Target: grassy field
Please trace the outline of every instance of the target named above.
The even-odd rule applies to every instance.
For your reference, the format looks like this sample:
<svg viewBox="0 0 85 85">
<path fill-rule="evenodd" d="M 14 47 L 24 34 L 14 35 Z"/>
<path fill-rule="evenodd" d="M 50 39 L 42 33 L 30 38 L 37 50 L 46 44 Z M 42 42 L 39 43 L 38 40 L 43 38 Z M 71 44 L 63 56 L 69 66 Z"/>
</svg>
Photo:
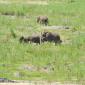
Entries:
<svg viewBox="0 0 85 85">
<path fill-rule="evenodd" d="M 38 2 L 34 4 L 28 4 L 29 0 L 26 0 L 26 2 L 23 0 L 4 0 L 7 2 L 3 3 L 0 3 L 0 77 L 4 77 L 9 79 L 20 80 L 41 80 L 58 81 L 62 82 L 67 81 L 77 82 L 82 84 L 83 85 L 85 84 L 85 25 L 85 15 L 84 17 L 85 11 L 85 0 L 74 0 L 74 2 L 69 2 L 72 0 L 43 0 L 48 4 L 38 4 Z M 19 43 L 19 39 L 21 35 L 27 36 L 35 33 L 39 34 L 40 32 L 44 31 L 45 26 L 42 26 L 37 23 L 36 22 L 36 17 L 39 15 L 45 15 L 49 17 L 49 26 L 64 26 L 62 25 L 68 26 L 72 26 L 72 28 L 71 29 L 51 30 L 47 30 L 60 34 L 62 41 L 63 39 L 64 44 L 58 45 L 56 46 L 52 43 L 42 43 L 41 45 L 29 44 L 22 43 L 22 44 Z M 16 36 L 16 38 L 13 37 L 13 32 Z M 9 15 L 4 15 L 7 14 Z"/>
</svg>

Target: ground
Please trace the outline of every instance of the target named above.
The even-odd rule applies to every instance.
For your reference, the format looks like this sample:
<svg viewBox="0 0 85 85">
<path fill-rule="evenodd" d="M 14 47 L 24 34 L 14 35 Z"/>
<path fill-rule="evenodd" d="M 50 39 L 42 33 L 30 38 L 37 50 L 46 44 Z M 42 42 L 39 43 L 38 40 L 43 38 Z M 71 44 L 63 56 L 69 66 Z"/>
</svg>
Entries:
<svg viewBox="0 0 85 85">
<path fill-rule="evenodd" d="M 71 0 L 46 0 L 42 1 L 38 0 L 39 1 L 33 0 L 24 0 L 0 0 L 0 75 L 1 79 L 3 77 L 14 80 L 41 80 L 54 81 L 63 82 L 67 81 L 80 83 L 85 84 L 85 51 L 85 25 L 84 27 L 85 19 L 84 13 L 85 7 L 85 1 L 83 0 L 74 0 L 72 3 Z M 19 39 L 22 35 L 24 36 L 28 36 L 34 34 L 39 34 L 44 31 L 49 31 L 57 33 L 61 36 L 63 43 L 60 45 L 55 46 L 54 43 L 42 43 L 41 45 L 31 44 L 19 43 Z M 36 21 L 36 17 L 40 15 L 44 15 L 48 16 L 49 20 L 48 29 L 45 29 L 48 27 L 41 25 L 39 25 Z M 71 28 L 69 29 L 49 29 L 49 28 L 54 26 L 68 26 Z"/>
</svg>

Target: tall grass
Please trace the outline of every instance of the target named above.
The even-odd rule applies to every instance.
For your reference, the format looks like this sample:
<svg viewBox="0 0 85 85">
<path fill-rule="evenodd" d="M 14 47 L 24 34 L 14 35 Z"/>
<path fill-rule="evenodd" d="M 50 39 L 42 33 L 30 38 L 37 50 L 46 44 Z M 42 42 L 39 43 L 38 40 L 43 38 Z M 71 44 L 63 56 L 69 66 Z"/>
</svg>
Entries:
<svg viewBox="0 0 85 85">
<path fill-rule="evenodd" d="M 84 30 L 85 32 L 84 25 L 84 18 L 85 20 L 84 11 L 84 0 L 75 0 L 75 2 L 71 3 L 64 2 L 60 3 L 58 3 L 57 4 L 58 0 L 55 0 L 56 3 L 55 4 L 54 1 L 48 1 L 49 4 L 44 6 L 42 5 L 38 5 L 18 4 L 0 4 L 0 14 L 1 12 L 0 19 L 0 73 L 0 77 L 5 77 L 13 79 L 28 79 L 33 80 L 37 79 L 46 80 L 65 81 L 71 81 L 84 83 L 85 75 L 85 57 L 84 59 L 85 54 L 84 49 L 85 51 L 85 37 Z M 44 26 L 42 26 L 37 23 L 36 22 L 36 17 L 39 15 L 47 15 L 49 18 L 49 26 L 52 25 L 64 25 L 73 26 L 76 30 L 75 32 L 73 28 L 68 30 L 56 30 L 55 33 L 59 33 L 61 37 L 61 39 L 67 41 L 68 43 L 63 44 L 55 46 L 54 43 L 48 43 L 50 42 L 44 43 L 41 44 L 41 45 L 21 43 L 20 45 L 19 40 L 19 39 L 21 35 L 27 36 L 34 33 L 38 33 L 42 31 L 43 31 Z M 53 71 L 49 72 L 48 73 L 39 71 L 40 70 L 32 71 L 21 69 L 19 69 L 22 65 L 26 64 L 28 65 L 30 64 L 38 68 L 42 68 L 48 66 L 49 62 L 54 69 Z M 22 75 L 19 77 L 14 76 L 14 72 L 15 73 L 18 72 Z M 13 36 L 18 36 L 15 38 L 13 38 Z M 7 13 L 8 13 L 8 15 L 4 15 Z M 66 0 L 61 0 L 64 1 Z M 70 39 L 70 43 L 69 41 Z"/>
</svg>

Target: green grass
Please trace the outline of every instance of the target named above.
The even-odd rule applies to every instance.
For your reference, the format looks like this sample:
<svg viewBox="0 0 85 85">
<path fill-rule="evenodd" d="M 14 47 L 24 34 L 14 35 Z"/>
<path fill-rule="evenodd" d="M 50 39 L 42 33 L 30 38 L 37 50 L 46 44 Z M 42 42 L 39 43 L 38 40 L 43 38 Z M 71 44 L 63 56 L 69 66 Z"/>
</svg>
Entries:
<svg viewBox="0 0 85 85">
<path fill-rule="evenodd" d="M 84 25 L 85 21 L 85 17 L 84 14 L 85 14 L 84 10 L 85 6 L 84 5 L 85 1 L 83 0 L 75 0 L 75 2 L 69 3 L 66 2 L 68 1 L 63 0 L 59 3 L 56 2 L 60 2 L 57 0 L 55 0 L 56 3 L 54 3 L 54 1 L 49 0 L 48 3 L 48 5 L 41 5 L 33 4 L 35 5 L 29 4 L 31 5 L 19 3 L 5 4 L 0 4 L 0 11 L 1 15 L 0 16 L 0 73 L 0 77 L 5 77 L 11 79 L 17 79 L 22 80 L 20 79 L 33 80 L 39 79 L 40 80 L 61 81 L 65 81 L 80 82 L 84 84 L 85 76 L 85 32 Z M 40 26 L 40 25 L 36 23 L 36 17 L 39 15 L 47 15 L 49 18 L 49 25 L 66 25 L 74 27 L 69 30 L 56 30 L 55 32 L 60 34 L 61 38 L 63 41 L 69 39 L 70 39 L 70 43 L 69 41 L 68 44 L 63 44 L 55 46 L 53 43 L 45 43 L 40 45 L 19 43 L 19 37 L 22 35 L 26 36 L 34 33 L 38 33 L 42 31 L 43 31 L 44 26 Z M 18 68 L 25 64 L 30 64 L 36 67 L 41 68 L 42 68 L 48 65 L 50 62 L 51 64 L 51 66 L 54 67 L 54 71 L 53 71 L 49 73 L 38 71 L 28 71 L 23 69 L 21 70 Z M 15 77 L 14 74 L 14 73 L 18 72 L 23 76 L 19 77 Z M 13 14 L 13 16 L 6 16 L 2 14 L 6 13 Z M 12 31 L 16 34 L 17 38 L 14 38 L 12 34 Z M 6 64 L 5 66 L 2 64 Z M 74 29 L 75 27 L 76 31 Z"/>
</svg>

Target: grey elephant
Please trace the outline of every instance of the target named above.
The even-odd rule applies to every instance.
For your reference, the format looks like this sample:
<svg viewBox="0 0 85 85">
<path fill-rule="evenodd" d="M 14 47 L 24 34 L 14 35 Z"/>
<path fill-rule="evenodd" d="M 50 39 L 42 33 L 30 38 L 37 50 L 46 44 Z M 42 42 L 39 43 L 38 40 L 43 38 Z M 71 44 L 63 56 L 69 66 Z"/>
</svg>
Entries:
<svg viewBox="0 0 85 85">
<path fill-rule="evenodd" d="M 21 36 L 23 37 L 20 37 L 19 41 L 21 42 L 28 43 L 33 43 L 40 44 L 41 42 L 41 37 L 39 36 L 34 35 L 36 36 L 31 36 L 25 37 Z"/>
<path fill-rule="evenodd" d="M 50 42 L 54 42 L 55 44 L 59 43 L 59 44 L 63 41 L 60 39 L 60 35 L 58 34 L 57 34 L 50 32 L 46 32 L 42 33 L 42 41 L 45 42 L 46 41 Z"/>
<path fill-rule="evenodd" d="M 43 24 L 44 25 L 48 25 L 48 17 L 46 16 L 38 16 L 37 19 L 37 23 Z"/>
</svg>

